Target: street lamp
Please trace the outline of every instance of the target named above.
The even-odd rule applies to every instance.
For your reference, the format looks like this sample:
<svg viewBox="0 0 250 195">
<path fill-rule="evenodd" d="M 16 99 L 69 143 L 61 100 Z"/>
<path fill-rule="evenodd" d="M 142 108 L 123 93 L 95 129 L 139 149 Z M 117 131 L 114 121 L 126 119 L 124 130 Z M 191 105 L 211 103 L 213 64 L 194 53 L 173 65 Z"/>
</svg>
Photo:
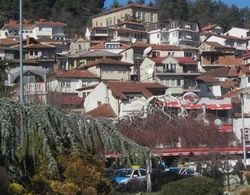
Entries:
<svg viewBox="0 0 250 195">
<path fill-rule="evenodd" d="M 19 56 L 20 54 L 19 60 L 20 58 L 20 103 L 24 103 L 24 99 L 23 82 L 23 7 L 22 2 L 24 1 L 20 0 L 19 1 L 19 40 L 20 52 Z"/>
</svg>

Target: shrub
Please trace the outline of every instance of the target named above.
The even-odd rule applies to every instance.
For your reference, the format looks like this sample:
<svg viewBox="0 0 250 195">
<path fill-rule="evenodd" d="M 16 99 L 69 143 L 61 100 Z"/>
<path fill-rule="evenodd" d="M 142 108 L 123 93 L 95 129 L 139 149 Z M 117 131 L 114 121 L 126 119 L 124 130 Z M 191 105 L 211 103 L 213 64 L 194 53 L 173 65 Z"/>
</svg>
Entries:
<svg viewBox="0 0 250 195">
<path fill-rule="evenodd" d="M 11 177 L 7 170 L 3 167 L 0 167 L 0 190 L 1 194 L 9 194 L 9 185 L 11 182 Z"/>
<path fill-rule="evenodd" d="M 222 194 L 222 189 L 219 185 L 214 179 L 205 177 L 191 177 L 183 179 L 173 182 L 171 182 L 165 185 L 160 193 L 160 195 L 207 195 L 218 195 Z"/>
<path fill-rule="evenodd" d="M 250 184 L 250 171 L 246 171 L 244 174 L 246 178 L 248 184 Z"/>
<path fill-rule="evenodd" d="M 184 176 L 171 172 L 162 172 L 161 170 L 157 170 L 153 172 L 151 176 L 152 186 L 152 190 L 155 191 L 159 191 L 163 185 L 165 185 L 167 183 L 179 180 L 187 177 L 188 176 Z"/>
<path fill-rule="evenodd" d="M 248 188 L 241 189 L 239 195 L 249 195 L 250 193 L 250 187 L 246 187 Z"/>
<path fill-rule="evenodd" d="M 20 184 L 16 183 L 11 183 L 9 186 L 9 190 L 11 194 L 23 194 L 25 191 L 24 187 Z"/>
</svg>

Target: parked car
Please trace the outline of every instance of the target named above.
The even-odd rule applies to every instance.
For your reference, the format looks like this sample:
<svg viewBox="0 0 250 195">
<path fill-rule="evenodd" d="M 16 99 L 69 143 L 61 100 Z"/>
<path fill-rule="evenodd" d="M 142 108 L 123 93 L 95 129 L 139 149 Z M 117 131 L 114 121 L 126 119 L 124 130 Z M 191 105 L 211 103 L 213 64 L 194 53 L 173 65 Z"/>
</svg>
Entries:
<svg viewBox="0 0 250 195">
<path fill-rule="evenodd" d="M 165 170 L 171 172 L 181 175 L 190 176 L 200 176 L 200 173 L 196 172 L 193 168 L 189 167 L 180 167 L 182 168 L 178 167 L 170 167 L 167 169 Z"/>
<path fill-rule="evenodd" d="M 123 168 L 114 171 L 113 181 L 114 187 L 118 190 L 131 191 L 129 192 L 136 191 L 136 188 L 141 188 L 146 184 L 146 180 L 147 172 L 145 169 L 141 168 Z"/>
</svg>

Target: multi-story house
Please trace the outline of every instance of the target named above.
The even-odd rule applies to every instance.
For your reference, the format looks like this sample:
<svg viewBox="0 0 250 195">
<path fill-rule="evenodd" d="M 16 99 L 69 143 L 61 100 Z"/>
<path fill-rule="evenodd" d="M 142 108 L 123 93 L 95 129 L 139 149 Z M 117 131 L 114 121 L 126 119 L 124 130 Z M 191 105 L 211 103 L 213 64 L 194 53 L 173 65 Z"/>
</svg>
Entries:
<svg viewBox="0 0 250 195">
<path fill-rule="evenodd" d="M 130 20 L 132 19 L 139 22 L 148 23 L 153 23 L 158 22 L 158 11 L 156 8 L 147 6 L 140 4 L 133 3 L 125 6 L 109 10 L 97 15 L 93 16 L 92 19 L 92 27 L 107 27 L 116 25 L 121 21 Z"/>
<path fill-rule="evenodd" d="M 168 89 L 173 95 L 178 96 L 190 91 L 195 92 L 199 92 L 196 82 L 196 77 L 200 75 L 200 72 L 198 72 L 198 67 L 196 61 L 189 57 L 180 57 L 166 56 L 168 57 L 146 58 L 141 65 L 141 78 L 140 78 L 142 82 L 157 82 L 162 84 L 168 87 Z"/>
<path fill-rule="evenodd" d="M 208 25 L 201 28 L 201 33 L 204 34 L 216 34 L 218 35 L 223 34 L 223 30 L 219 25 L 215 24 L 213 24 L 209 23 Z"/>
<path fill-rule="evenodd" d="M 80 69 L 88 70 L 93 73 L 99 77 L 100 77 L 100 80 L 121 80 L 126 81 L 131 79 L 130 76 L 130 67 L 134 65 L 129 63 L 128 63 L 120 61 L 121 60 L 116 60 L 104 57 L 98 60 L 96 60 L 86 64 L 83 64 L 77 68 Z"/>
<path fill-rule="evenodd" d="M 105 108 L 109 107 L 109 110 L 112 110 L 112 113 L 115 113 L 115 116 L 121 117 L 131 115 L 142 112 L 143 107 L 146 105 L 146 100 L 154 95 L 163 95 L 167 87 L 158 83 L 143 83 L 132 81 L 108 81 L 106 82 L 101 82 L 86 98 L 84 104 L 85 109 L 87 113 L 86 114 L 93 112 L 92 110 L 95 109 L 95 112 L 99 111 L 99 113 L 103 113 L 103 105 L 105 105 Z"/>
<path fill-rule="evenodd" d="M 185 21 L 171 20 L 170 21 L 163 24 L 161 23 L 151 24 L 149 27 L 149 33 L 148 31 L 149 36 L 149 40 L 150 44 L 158 44 L 160 45 L 164 44 L 177 45 L 182 44 L 187 45 L 198 46 L 199 42 L 200 42 L 199 31 L 199 27 L 198 23 Z"/>
<path fill-rule="evenodd" d="M 115 27 L 115 30 L 113 40 L 115 41 L 119 41 L 132 43 L 136 41 L 140 41 L 146 43 L 147 43 L 148 37 L 148 35 L 143 23 L 134 22 L 128 21 L 118 23 Z"/>
<path fill-rule="evenodd" d="M 205 41 L 210 42 L 216 42 L 224 46 L 234 47 L 236 49 L 235 53 L 237 56 L 241 56 L 246 52 L 248 44 L 248 41 L 246 39 L 242 38 L 240 38 L 228 35 L 212 35 Z"/>
<path fill-rule="evenodd" d="M 235 55 L 235 48 L 230 46 L 221 45 L 220 43 L 214 42 L 206 41 L 202 43 L 201 43 L 199 47 L 200 53 L 200 60 L 201 64 L 204 69 L 209 69 L 218 67 L 222 66 L 233 65 L 237 64 L 241 62 L 241 58 L 237 58 Z"/>
<path fill-rule="evenodd" d="M 66 24 L 59 22 L 50 21 L 45 19 L 40 19 L 37 21 L 33 22 L 28 20 L 24 20 L 23 23 L 23 38 L 25 39 L 27 36 L 30 37 L 37 39 L 40 37 L 49 37 L 53 39 L 63 40 L 65 39 L 64 28 Z M 19 22 L 14 20 L 10 20 L 9 23 L 4 24 L 4 26 L 2 27 L 0 35 L 2 35 L 2 37 L 0 38 L 13 37 L 18 37 L 19 35 Z"/>
<path fill-rule="evenodd" d="M 107 27 L 94 27 L 92 28 L 86 28 L 85 37 L 86 40 L 97 41 L 111 41 L 113 38 L 115 29 Z"/>
<path fill-rule="evenodd" d="M 247 49 L 250 49 L 250 29 L 246 28 L 232 27 L 230 30 L 225 33 L 225 35 L 233 36 L 235 37 L 242 38 L 248 41 L 248 45 Z"/>
</svg>

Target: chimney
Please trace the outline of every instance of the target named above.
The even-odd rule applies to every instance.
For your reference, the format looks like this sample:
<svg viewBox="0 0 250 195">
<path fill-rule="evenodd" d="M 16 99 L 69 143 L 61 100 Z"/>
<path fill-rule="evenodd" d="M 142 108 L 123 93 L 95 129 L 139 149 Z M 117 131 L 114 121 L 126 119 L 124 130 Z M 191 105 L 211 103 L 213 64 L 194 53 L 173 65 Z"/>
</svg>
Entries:
<svg viewBox="0 0 250 195">
<path fill-rule="evenodd" d="M 30 40 L 29 35 L 26 35 L 26 45 L 29 45 L 30 44 Z"/>
</svg>

